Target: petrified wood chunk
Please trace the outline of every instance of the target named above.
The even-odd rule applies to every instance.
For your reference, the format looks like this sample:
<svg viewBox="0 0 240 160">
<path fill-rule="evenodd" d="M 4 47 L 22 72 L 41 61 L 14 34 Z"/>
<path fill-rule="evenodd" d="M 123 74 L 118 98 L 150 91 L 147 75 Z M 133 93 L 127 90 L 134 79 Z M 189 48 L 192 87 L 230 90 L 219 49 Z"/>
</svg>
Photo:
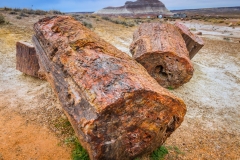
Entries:
<svg viewBox="0 0 240 160">
<path fill-rule="evenodd" d="M 56 16 L 58 17 L 46 18 L 41 20 L 34 25 L 35 35 L 33 38 L 39 58 L 40 64 L 45 71 L 48 79 L 55 91 L 62 105 L 63 109 L 68 117 L 82 145 L 88 152 L 91 159 L 102 159 L 127 160 L 152 151 L 163 144 L 167 137 L 180 125 L 183 120 L 186 110 L 184 102 L 170 93 L 165 89 L 158 85 L 156 81 L 152 79 L 143 67 L 126 54 L 120 51 L 113 46 L 101 39 L 94 33 L 69 16 Z"/>
<path fill-rule="evenodd" d="M 151 76 L 156 79 L 161 86 L 166 87 L 176 88 L 182 85 L 190 80 L 193 74 L 194 70 L 187 51 L 185 43 L 181 35 L 176 28 L 172 24 L 162 23 L 146 23 L 141 25 L 134 33 L 133 37 L 133 41 L 130 47 L 130 51 L 133 55 L 133 58 L 143 65 Z"/>
<path fill-rule="evenodd" d="M 187 48 L 189 52 L 189 56 L 191 60 L 196 54 L 204 45 L 204 41 L 198 36 L 192 33 L 189 28 L 188 28 L 184 25 L 177 22 L 177 23 L 174 24 L 177 28 L 181 34 L 186 44 Z"/>
<path fill-rule="evenodd" d="M 40 68 L 38 63 L 38 59 L 37 58 L 35 49 L 33 45 L 27 42 L 17 42 L 16 45 L 16 69 L 26 74 L 31 76 L 38 77 L 38 72 Z"/>
</svg>

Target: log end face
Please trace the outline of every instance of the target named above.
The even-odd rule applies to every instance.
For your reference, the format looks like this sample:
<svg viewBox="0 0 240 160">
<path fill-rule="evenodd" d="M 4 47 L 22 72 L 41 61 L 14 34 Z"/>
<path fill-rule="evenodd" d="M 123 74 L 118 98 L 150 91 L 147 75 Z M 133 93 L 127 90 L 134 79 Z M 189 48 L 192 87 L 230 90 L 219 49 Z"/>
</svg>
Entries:
<svg viewBox="0 0 240 160">
<path fill-rule="evenodd" d="M 190 60 L 184 57 L 180 57 L 176 56 L 170 52 L 161 53 L 155 52 L 157 53 L 151 53 L 145 54 L 142 56 L 136 59 L 139 63 L 143 65 L 151 76 L 155 79 L 156 79 L 158 83 L 162 86 L 166 88 L 177 88 L 181 86 L 186 83 L 192 78 L 194 70 L 192 64 Z"/>
<path fill-rule="evenodd" d="M 172 95 L 147 91 L 136 91 L 138 92 L 126 93 L 124 98 L 112 105 L 99 116 L 86 130 L 91 138 L 91 146 L 95 152 L 91 155 L 95 155 L 94 159 L 132 159 L 143 154 L 150 153 L 163 144 L 168 137 L 179 127 L 183 120 L 186 112 L 186 107 L 182 100 L 172 97 Z"/>
</svg>

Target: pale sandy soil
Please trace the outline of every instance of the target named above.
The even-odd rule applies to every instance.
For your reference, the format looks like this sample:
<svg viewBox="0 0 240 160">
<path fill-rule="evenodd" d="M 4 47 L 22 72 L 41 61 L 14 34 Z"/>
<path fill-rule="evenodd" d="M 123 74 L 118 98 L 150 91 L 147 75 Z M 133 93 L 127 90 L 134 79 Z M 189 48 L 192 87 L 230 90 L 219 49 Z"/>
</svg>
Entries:
<svg viewBox="0 0 240 160">
<path fill-rule="evenodd" d="M 170 152 L 165 159 L 236 159 L 240 159 L 240 74 L 240 44 L 237 40 L 240 36 L 240 27 L 234 28 L 222 25 L 204 24 L 201 22 L 189 21 L 184 23 L 191 28 L 196 28 L 196 31 L 202 31 L 204 40 L 206 45 L 192 60 L 195 70 L 194 75 L 190 82 L 172 92 L 183 99 L 187 106 L 188 110 L 183 123 L 170 137 L 165 144 L 169 149 Z M 44 81 L 25 75 L 15 69 L 15 43 L 20 40 L 31 41 L 32 29 L 32 24 L 38 20 L 41 16 L 24 18 L 20 20 L 16 20 L 16 16 L 5 14 L 12 25 L 4 25 L 0 26 L 0 143 L 0 160 L 19 159 L 70 159 L 71 152 L 71 148 L 63 143 L 63 138 L 68 137 L 62 130 L 57 128 L 55 124 L 60 119 L 65 119 L 60 106 L 48 83 Z M 128 47 L 132 39 L 132 34 L 136 27 L 126 27 L 122 25 L 117 25 L 104 20 L 96 21 L 93 17 L 88 20 L 93 23 L 94 28 L 92 30 L 104 39 L 114 45 L 119 49 L 129 54 Z M 230 37 L 230 40 L 224 40 L 225 37 Z M 172 149 L 177 147 L 180 151 Z M 213 31 L 213 27 L 218 29 Z"/>
</svg>

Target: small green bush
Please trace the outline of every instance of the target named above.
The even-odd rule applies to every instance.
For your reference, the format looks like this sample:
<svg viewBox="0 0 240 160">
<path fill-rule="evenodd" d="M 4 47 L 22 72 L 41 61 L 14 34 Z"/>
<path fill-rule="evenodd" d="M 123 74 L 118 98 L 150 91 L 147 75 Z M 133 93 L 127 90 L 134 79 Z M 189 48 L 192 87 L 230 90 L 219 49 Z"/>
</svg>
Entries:
<svg viewBox="0 0 240 160">
<path fill-rule="evenodd" d="M 72 152 L 72 160 L 89 160 L 89 157 L 87 152 L 80 144 L 78 140 L 74 135 L 73 137 L 71 137 L 65 140 L 65 144 L 73 144 L 74 146 L 74 148 Z"/>
<path fill-rule="evenodd" d="M 168 150 L 165 146 L 161 146 L 161 147 L 154 151 L 151 156 L 150 155 L 151 160 L 163 160 L 166 155 L 168 154 Z"/>
<path fill-rule="evenodd" d="M 0 24 L 4 24 L 5 23 L 5 19 L 3 15 L 1 13 L 0 16 Z"/>
</svg>

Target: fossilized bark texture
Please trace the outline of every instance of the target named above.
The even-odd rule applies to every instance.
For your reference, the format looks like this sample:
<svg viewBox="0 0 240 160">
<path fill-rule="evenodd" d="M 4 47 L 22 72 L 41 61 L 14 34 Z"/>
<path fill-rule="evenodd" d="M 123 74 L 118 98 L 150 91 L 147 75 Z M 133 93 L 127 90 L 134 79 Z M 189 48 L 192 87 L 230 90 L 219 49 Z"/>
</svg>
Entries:
<svg viewBox="0 0 240 160">
<path fill-rule="evenodd" d="M 187 48 L 189 52 L 189 56 L 191 60 L 196 54 L 204 45 L 204 41 L 198 36 L 192 33 L 189 28 L 184 25 L 177 22 L 177 23 L 174 24 L 177 28 L 182 36 L 186 44 Z"/>
<path fill-rule="evenodd" d="M 47 78 L 53 87 L 61 103 L 63 108 L 71 123 L 82 145 L 88 152 L 91 159 L 108 159 L 121 160 L 131 159 L 135 157 L 152 151 L 163 144 L 167 137 L 180 125 L 183 120 L 186 110 L 184 102 L 170 93 L 159 85 L 154 79 L 149 76 L 145 69 L 128 55 L 120 51 L 113 46 L 101 39 L 94 33 L 69 16 L 58 16 L 57 17 L 47 18 L 41 20 L 34 25 L 35 35 L 32 39 L 35 43 L 41 66 L 44 68 L 47 74 Z"/>
<path fill-rule="evenodd" d="M 35 49 L 33 45 L 27 42 L 17 42 L 16 45 L 16 69 L 26 74 L 31 76 L 38 77 L 38 72 L 40 68 L 39 66 L 37 57 Z"/>
<path fill-rule="evenodd" d="M 141 25 L 134 33 L 133 37 L 133 41 L 130 47 L 130 51 L 133 55 L 134 59 L 144 66 L 148 72 L 152 77 L 156 79 L 161 86 L 166 87 L 176 88 L 182 85 L 190 80 L 193 74 L 194 70 L 187 51 L 185 43 L 181 35 L 176 28 L 172 24 L 162 23 L 146 23 Z"/>
</svg>

